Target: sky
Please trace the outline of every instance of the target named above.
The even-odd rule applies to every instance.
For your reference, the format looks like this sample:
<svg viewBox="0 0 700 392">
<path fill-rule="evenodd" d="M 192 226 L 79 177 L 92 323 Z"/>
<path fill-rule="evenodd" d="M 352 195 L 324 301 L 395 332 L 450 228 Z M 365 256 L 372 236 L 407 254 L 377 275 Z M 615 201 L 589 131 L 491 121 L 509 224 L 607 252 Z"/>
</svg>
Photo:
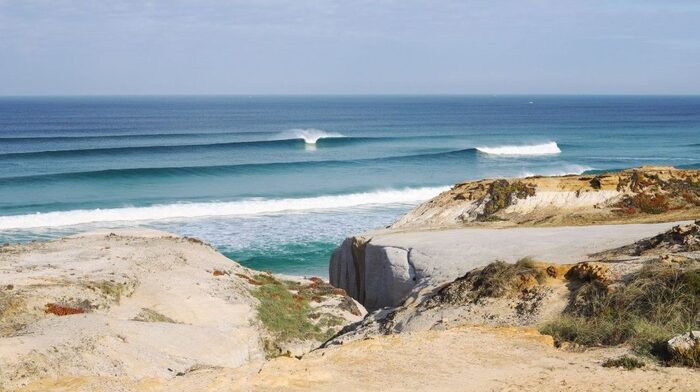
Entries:
<svg viewBox="0 0 700 392">
<path fill-rule="evenodd" d="M 700 0 L 485 0 L 481 1 L 375 0 L 228 0 L 108 0 L 0 0 L 0 95 L 221 94 L 700 94 Z"/>
</svg>

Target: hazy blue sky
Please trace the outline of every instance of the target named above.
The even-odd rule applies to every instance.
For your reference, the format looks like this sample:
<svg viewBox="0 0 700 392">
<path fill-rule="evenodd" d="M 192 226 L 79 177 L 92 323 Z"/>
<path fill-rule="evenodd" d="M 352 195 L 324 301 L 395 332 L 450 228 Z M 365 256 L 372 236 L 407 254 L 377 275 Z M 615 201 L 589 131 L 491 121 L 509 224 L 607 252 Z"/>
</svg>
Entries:
<svg viewBox="0 0 700 392">
<path fill-rule="evenodd" d="M 108 0 L 0 0 L 0 95 L 30 94 L 127 94 L 390 93 L 700 93 L 700 0 L 646 0 L 606 1 L 532 0 L 437 1 L 389 0 L 359 1 L 344 0 L 260 0 L 256 1 Z"/>
</svg>

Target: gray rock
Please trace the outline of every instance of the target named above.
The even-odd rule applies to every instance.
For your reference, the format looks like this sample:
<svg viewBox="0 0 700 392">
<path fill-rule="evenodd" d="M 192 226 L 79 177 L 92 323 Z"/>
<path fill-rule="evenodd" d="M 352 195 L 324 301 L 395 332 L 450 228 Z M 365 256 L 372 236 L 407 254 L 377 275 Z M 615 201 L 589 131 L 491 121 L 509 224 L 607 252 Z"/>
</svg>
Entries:
<svg viewBox="0 0 700 392">
<path fill-rule="evenodd" d="M 667 345 L 669 352 L 681 354 L 696 349 L 697 346 L 700 345 L 700 330 L 695 331 L 691 331 L 687 333 L 676 336 L 669 340 L 668 339 Z"/>
</svg>

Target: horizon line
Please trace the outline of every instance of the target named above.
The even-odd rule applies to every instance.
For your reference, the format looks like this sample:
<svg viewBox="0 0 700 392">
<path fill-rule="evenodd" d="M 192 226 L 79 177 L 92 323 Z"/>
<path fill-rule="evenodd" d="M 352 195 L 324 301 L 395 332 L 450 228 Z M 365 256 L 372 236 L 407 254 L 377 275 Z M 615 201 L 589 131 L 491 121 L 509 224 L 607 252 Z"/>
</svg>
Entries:
<svg viewBox="0 0 700 392">
<path fill-rule="evenodd" d="M 598 97 L 602 96 L 615 97 L 700 97 L 700 93 L 574 93 L 149 93 L 119 94 L 101 93 L 99 94 L 0 94 L 0 99 L 15 98 L 73 98 L 146 97 L 268 97 L 392 97 L 529 97 Z"/>
</svg>

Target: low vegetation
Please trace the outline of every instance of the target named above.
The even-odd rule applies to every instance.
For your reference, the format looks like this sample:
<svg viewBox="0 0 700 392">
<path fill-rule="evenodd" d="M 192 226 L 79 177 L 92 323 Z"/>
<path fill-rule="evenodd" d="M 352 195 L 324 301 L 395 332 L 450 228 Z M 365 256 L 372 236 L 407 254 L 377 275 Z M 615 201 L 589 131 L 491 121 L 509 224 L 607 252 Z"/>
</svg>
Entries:
<svg viewBox="0 0 700 392">
<path fill-rule="evenodd" d="M 538 267 L 531 258 L 523 258 L 514 264 L 498 261 L 493 262 L 481 269 L 471 271 L 442 289 L 428 301 L 428 306 L 436 306 L 443 303 L 458 304 L 474 303 L 483 298 L 495 298 L 520 294 L 525 290 L 528 290 L 542 283 L 547 277 L 546 269 Z"/>
<path fill-rule="evenodd" d="M 610 359 L 607 360 L 602 363 L 602 366 L 608 368 L 623 368 L 627 370 L 632 370 L 644 367 L 645 363 L 638 359 L 631 356 L 625 355 L 618 358 Z"/>
<path fill-rule="evenodd" d="M 644 355 L 651 355 L 666 361 L 670 360 L 666 347 L 666 341 L 676 335 L 684 333 L 700 325 L 700 269 L 697 264 L 682 264 L 654 262 L 645 266 L 626 281 L 611 285 L 599 280 L 572 282 L 573 289 L 569 306 L 561 316 L 543 326 L 541 332 L 552 336 L 558 341 L 566 341 L 585 346 L 612 346 L 625 343 L 630 344 L 637 353 Z M 675 359 L 675 362 L 697 366 L 690 357 L 687 361 Z"/>
<path fill-rule="evenodd" d="M 164 315 L 154 310 L 147 308 L 142 308 L 138 315 L 137 315 L 132 319 L 133 321 L 148 322 L 157 322 L 174 323 L 178 323 L 171 318 Z"/>
<path fill-rule="evenodd" d="M 476 219 L 480 221 L 494 221 L 500 219 L 492 215 L 512 205 L 515 199 L 524 199 L 531 196 L 534 196 L 536 191 L 534 186 L 518 181 L 511 182 L 507 180 L 502 179 L 493 181 L 489 186 L 487 194 L 489 198 L 484 205 L 484 210 Z"/>
<path fill-rule="evenodd" d="M 321 312 L 312 306 L 312 302 L 322 302 L 327 295 L 342 295 L 341 306 L 348 297 L 342 292 L 318 278 L 311 278 L 312 282 L 306 285 L 295 281 L 278 280 L 274 276 L 267 274 L 259 274 L 253 277 L 247 277 L 248 282 L 256 286 L 252 293 L 260 302 L 258 309 L 258 316 L 265 327 L 273 336 L 276 343 L 312 340 L 323 342 L 329 339 L 337 333 L 337 327 L 345 323 L 343 318 L 327 313 Z M 266 342 L 266 350 L 269 357 L 282 355 L 279 345 L 272 342 Z M 344 308 L 354 314 L 361 314 L 351 299 L 352 308 Z"/>
<path fill-rule="evenodd" d="M 23 324 L 18 319 L 26 310 L 26 305 L 24 300 L 18 295 L 11 293 L 6 293 L 2 290 L 0 290 L 0 337 L 13 335 L 23 328 Z"/>
<path fill-rule="evenodd" d="M 615 206 L 618 213 L 629 215 L 640 213 L 653 214 L 662 214 L 672 210 L 700 206 L 700 181 L 696 175 L 687 175 L 680 173 L 675 177 L 663 178 L 659 175 L 635 170 L 632 175 L 626 179 L 621 177 L 617 189 L 621 191 L 628 190 L 634 193 L 626 196 Z"/>
<path fill-rule="evenodd" d="M 104 297 L 115 303 L 119 304 L 121 300 L 122 296 L 129 296 L 133 292 L 134 286 L 124 283 L 104 280 L 106 281 L 101 281 L 91 282 L 86 285 L 86 287 L 101 294 Z"/>
</svg>

